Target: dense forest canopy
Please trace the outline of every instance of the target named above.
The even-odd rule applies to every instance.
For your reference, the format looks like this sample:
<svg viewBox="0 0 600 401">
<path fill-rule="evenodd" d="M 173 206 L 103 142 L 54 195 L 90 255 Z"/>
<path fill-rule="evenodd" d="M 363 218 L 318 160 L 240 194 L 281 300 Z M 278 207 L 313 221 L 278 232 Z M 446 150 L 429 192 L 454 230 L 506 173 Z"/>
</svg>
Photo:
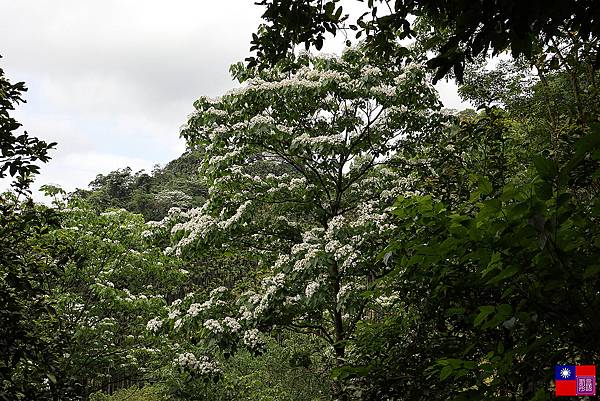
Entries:
<svg viewBox="0 0 600 401">
<path fill-rule="evenodd" d="M 598 64 L 598 4 L 579 0 L 556 3 L 432 1 L 363 2 L 368 12 L 353 25 L 337 1 L 280 1 L 262 1 L 265 22 L 253 38 L 253 57 L 230 68 L 239 86 L 217 98 L 200 97 L 180 134 L 188 144 L 183 156 L 149 173 L 125 168 L 97 177 L 87 188 L 68 193 L 56 186 L 43 186 L 53 204 L 36 204 L 28 197 L 30 181 L 55 145 L 23 133 L 11 114 L 25 88 L 23 83 L 11 84 L 0 69 L 1 178 L 12 176 L 15 189 L 0 196 L 0 400 L 547 400 L 555 397 L 554 365 L 593 365 L 600 359 L 600 165 L 600 96 Z M 336 55 L 293 51 L 297 43 L 321 47 L 325 35 L 345 28 L 367 37 Z M 460 79 L 459 93 L 478 109 L 455 111 L 443 108 L 432 82 L 450 74 Z M 490 64 L 490 55 L 507 50 L 512 54 Z"/>
</svg>

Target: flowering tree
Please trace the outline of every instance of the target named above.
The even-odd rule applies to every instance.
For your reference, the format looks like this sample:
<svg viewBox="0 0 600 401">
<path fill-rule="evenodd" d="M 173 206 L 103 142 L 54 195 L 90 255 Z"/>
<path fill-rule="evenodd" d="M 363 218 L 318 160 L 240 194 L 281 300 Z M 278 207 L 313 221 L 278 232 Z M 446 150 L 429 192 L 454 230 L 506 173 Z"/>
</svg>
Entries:
<svg viewBox="0 0 600 401">
<path fill-rule="evenodd" d="M 52 319 L 56 324 L 44 334 L 54 340 L 44 351 L 45 358 L 52 362 L 52 368 L 35 393 L 34 399 L 58 398 L 73 399 L 82 397 L 113 384 L 119 384 L 129 380 L 141 380 L 156 375 L 150 367 L 161 363 L 162 356 L 170 349 L 169 344 L 148 336 L 146 329 L 147 321 L 163 311 L 170 294 L 175 293 L 188 279 L 188 274 L 178 261 L 155 248 L 142 234 L 146 227 L 142 216 L 122 210 L 110 210 L 99 214 L 87 204 L 76 198 L 64 204 L 56 196 L 54 212 L 57 216 L 57 226 L 46 230 L 38 240 L 38 246 L 50 249 L 43 259 L 57 275 L 47 279 L 48 293 L 43 302 L 51 306 Z M 53 195 L 64 194 L 60 188 L 44 186 L 45 193 Z M 25 379 L 33 375 L 28 372 L 24 372 Z"/>
<path fill-rule="evenodd" d="M 259 255 L 260 281 L 255 288 L 224 302 L 219 291 L 213 292 L 210 301 L 184 300 L 171 327 L 184 331 L 196 341 L 200 337 L 220 341 L 231 334 L 251 350 L 260 346 L 260 332 L 276 326 L 320 336 L 329 343 L 339 364 L 345 359 L 346 345 L 360 319 L 381 300 L 373 296 L 371 282 L 388 271 L 386 258 L 378 259 L 394 227 L 388 218 L 389 207 L 395 198 L 408 187 L 411 178 L 398 176 L 392 166 L 393 160 L 402 154 L 405 140 L 444 126 L 439 101 L 421 65 L 414 63 L 403 67 L 379 61 L 376 66 L 358 49 L 350 49 L 339 58 L 302 54 L 295 60 L 296 72 L 290 73 L 277 68 L 254 74 L 241 68 L 236 71 L 238 77 L 252 76 L 243 85 L 218 99 L 200 98 L 195 104 L 196 111 L 181 132 L 190 146 L 200 148 L 206 155 L 201 172 L 210 196 L 201 208 L 168 216 L 176 244 L 168 251 L 192 258 L 209 249 L 242 250 Z"/>
</svg>

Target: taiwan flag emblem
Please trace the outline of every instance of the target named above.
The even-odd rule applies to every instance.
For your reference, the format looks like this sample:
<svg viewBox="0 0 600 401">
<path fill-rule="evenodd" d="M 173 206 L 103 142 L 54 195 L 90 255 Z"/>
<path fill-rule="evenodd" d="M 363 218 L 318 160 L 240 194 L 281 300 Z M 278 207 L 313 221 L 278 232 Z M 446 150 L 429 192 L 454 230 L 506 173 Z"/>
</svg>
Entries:
<svg viewBox="0 0 600 401">
<path fill-rule="evenodd" d="M 594 365 L 556 365 L 555 370 L 555 396 L 594 396 L 596 393 L 596 369 Z"/>
</svg>

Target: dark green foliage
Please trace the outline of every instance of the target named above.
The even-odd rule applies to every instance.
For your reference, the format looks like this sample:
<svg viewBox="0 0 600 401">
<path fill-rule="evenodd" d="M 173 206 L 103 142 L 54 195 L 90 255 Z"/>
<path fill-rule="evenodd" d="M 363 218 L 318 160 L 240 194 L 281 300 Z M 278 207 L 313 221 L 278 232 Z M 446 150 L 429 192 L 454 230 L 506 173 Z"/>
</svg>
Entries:
<svg viewBox="0 0 600 401">
<path fill-rule="evenodd" d="M 599 114 L 595 104 L 585 104 L 588 119 L 578 119 L 578 105 L 563 99 L 550 111 L 537 91 L 555 88 L 574 98 L 573 86 L 561 86 L 569 71 L 560 71 L 520 95 L 520 99 L 506 102 L 508 113 L 496 108 L 487 108 L 479 116 L 462 118 L 459 129 L 425 147 L 431 162 L 419 172 L 424 196 L 402 197 L 395 203 L 399 233 L 385 253 L 396 265 L 395 272 L 380 280 L 384 288 L 402 295 L 404 309 L 380 321 L 366 322 L 360 328 L 356 345 L 361 356 L 353 365 L 363 386 L 362 399 L 542 400 L 550 398 L 554 364 L 562 363 L 594 363 L 600 356 L 600 325 L 594 316 L 600 306 L 599 227 L 600 207 L 598 179 L 600 175 L 600 125 L 595 120 Z M 466 151 L 451 156 L 439 149 L 449 143 Z M 582 91 L 587 95 L 596 89 L 587 85 Z M 522 132 L 533 133 L 532 138 L 523 137 Z M 519 138 L 526 139 L 520 147 Z"/>
<path fill-rule="evenodd" d="M 52 209 L 35 207 L 31 201 L 21 203 L 9 195 L 3 195 L 0 199 L 0 288 L 0 384 L 0 400 L 36 399 L 49 393 L 56 379 L 53 374 L 56 362 L 55 355 L 62 347 L 62 340 L 56 336 L 57 324 L 55 306 L 48 296 L 50 292 L 49 283 L 54 280 L 60 271 L 60 267 L 49 257 L 50 250 L 48 246 L 42 244 L 40 240 L 49 230 L 58 225 L 57 214 Z"/>
<path fill-rule="evenodd" d="M 40 244 L 40 238 L 58 224 L 56 211 L 43 207 L 35 207 L 31 200 L 21 201 L 13 194 L 5 193 L 0 196 L 0 400 L 37 399 L 41 396 L 47 396 L 53 389 L 56 379 L 53 373 L 55 366 L 55 354 L 62 346 L 61 339 L 56 336 L 54 330 L 57 324 L 53 302 L 48 299 L 50 283 L 61 269 L 49 256 L 50 247 L 46 244 Z M 18 196 L 28 193 L 32 176 L 38 172 L 38 167 L 33 163 L 37 161 L 46 162 L 50 159 L 46 152 L 55 145 L 30 137 L 27 133 L 15 134 L 22 125 L 9 115 L 15 105 L 23 101 L 21 95 L 26 89 L 23 83 L 10 84 L 0 68 L 0 178 L 6 177 L 8 173 L 13 179 L 12 185 Z"/>
<path fill-rule="evenodd" d="M 249 65 L 273 65 L 287 55 L 295 45 L 302 44 L 320 49 L 328 32 L 334 35 L 342 31 L 357 31 L 356 38 L 365 35 L 367 45 L 374 53 L 403 60 L 405 53 L 396 51 L 394 43 L 398 40 L 413 36 L 414 32 L 409 19 L 409 15 L 426 16 L 434 30 L 440 34 L 435 45 L 436 56 L 429 61 L 429 66 L 437 69 L 435 79 L 443 78 L 450 70 L 460 79 L 463 74 L 465 62 L 491 49 L 495 55 L 509 48 L 515 58 L 522 55 L 531 60 L 539 50 L 538 41 L 548 44 L 554 38 L 562 36 L 564 32 L 578 32 L 581 38 L 598 38 L 600 34 L 600 5 L 594 0 L 575 0 L 548 2 L 539 0 L 525 2 L 514 0 L 509 1 L 487 0 L 482 1 L 456 0 L 443 1 L 433 0 L 410 0 L 390 2 L 369 0 L 365 2 L 364 13 L 355 21 L 348 21 L 348 16 L 336 1 L 261 0 L 257 4 L 267 7 L 262 17 L 265 21 L 253 36 L 251 50 L 256 51 L 256 56 L 248 58 Z"/>
</svg>

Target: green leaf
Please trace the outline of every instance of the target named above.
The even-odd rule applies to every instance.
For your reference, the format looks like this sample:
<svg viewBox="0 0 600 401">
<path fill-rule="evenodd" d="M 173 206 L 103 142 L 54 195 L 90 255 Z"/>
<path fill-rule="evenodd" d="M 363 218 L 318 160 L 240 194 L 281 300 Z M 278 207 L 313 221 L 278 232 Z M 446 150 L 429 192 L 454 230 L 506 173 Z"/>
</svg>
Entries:
<svg viewBox="0 0 600 401">
<path fill-rule="evenodd" d="M 325 4 L 324 9 L 325 13 L 328 15 L 332 16 L 334 11 L 335 4 L 333 2 L 329 2 Z"/>
<path fill-rule="evenodd" d="M 534 157 L 533 161 L 537 171 L 541 178 L 546 180 L 550 180 L 554 178 L 557 174 L 557 170 L 556 165 L 554 161 L 543 157 L 538 155 Z"/>
<path fill-rule="evenodd" d="M 479 306 L 480 312 L 476 317 L 473 324 L 476 327 L 482 324 L 485 319 L 496 310 L 494 306 L 481 306 L 480 308 Z"/>
<path fill-rule="evenodd" d="M 489 178 L 485 176 L 480 176 L 478 179 L 478 184 L 479 192 L 484 195 L 487 195 L 491 193 L 493 189 L 492 185 L 490 182 Z"/>
<path fill-rule="evenodd" d="M 440 372 L 440 381 L 442 381 L 449 377 L 452 373 L 453 369 L 451 366 L 445 366 Z"/>
<path fill-rule="evenodd" d="M 481 273 L 482 278 L 486 276 L 492 271 L 498 268 L 502 268 L 502 257 L 500 253 L 495 251 L 492 255 L 491 259 L 487 266 Z"/>
<path fill-rule="evenodd" d="M 57 382 L 56 376 L 54 374 L 50 373 L 46 373 L 46 375 L 50 381 L 54 384 L 58 383 Z"/>
<path fill-rule="evenodd" d="M 508 316 L 511 315 L 513 310 L 511 305 L 507 304 L 502 304 L 497 307 L 498 314 L 503 318 L 501 319 L 503 319 Z"/>
<path fill-rule="evenodd" d="M 497 275 L 488 281 L 487 284 L 493 284 L 511 277 L 516 274 L 519 270 L 516 266 L 511 266 L 503 270 Z"/>
<path fill-rule="evenodd" d="M 342 6 L 341 6 L 336 10 L 335 17 L 334 15 L 335 20 L 339 20 L 342 14 L 343 10 Z"/>
<path fill-rule="evenodd" d="M 363 377 L 368 375 L 372 367 L 368 366 L 361 366 L 355 367 L 347 366 L 343 366 L 332 369 L 330 374 L 331 378 L 335 380 L 340 378 L 341 380 L 354 377 Z"/>
<path fill-rule="evenodd" d="M 465 309 L 462 307 L 453 307 L 455 308 L 450 308 L 446 311 L 446 315 L 448 316 L 457 315 L 461 315 L 465 313 Z"/>
</svg>

